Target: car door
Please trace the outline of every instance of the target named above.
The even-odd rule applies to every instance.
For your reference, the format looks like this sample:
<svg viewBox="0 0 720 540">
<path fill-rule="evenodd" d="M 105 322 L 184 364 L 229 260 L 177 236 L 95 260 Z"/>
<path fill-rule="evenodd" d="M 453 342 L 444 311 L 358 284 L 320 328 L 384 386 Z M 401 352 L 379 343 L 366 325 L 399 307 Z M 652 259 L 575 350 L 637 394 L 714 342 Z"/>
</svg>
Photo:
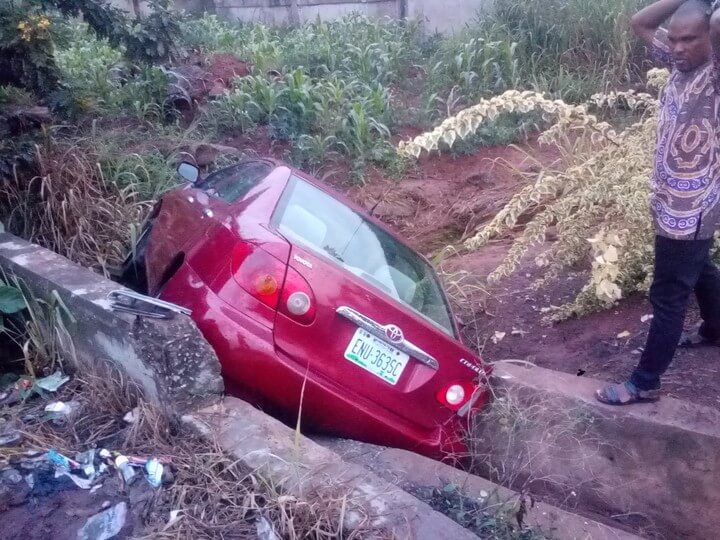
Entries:
<svg viewBox="0 0 720 540">
<path fill-rule="evenodd" d="M 220 170 L 210 175 L 205 179 L 168 193 L 163 197 L 160 211 L 155 221 L 147 249 L 146 260 L 148 290 L 155 295 L 168 277 L 167 273 L 180 257 L 190 260 L 191 255 L 202 249 L 203 245 L 211 236 L 217 225 L 227 218 L 230 205 L 242 197 L 259 180 L 266 176 L 273 168 L 272 163 L 260 160 L 242 162 Z"/>
<path fill-rule="evenodd" d="M 191 183 L 186 186 L 169 192 L 161 199 L 159 212 L 153 223 L 145 256 L 148 291 L 152 294 L 156 294 L 163 282 L 168 271 L 185 249 L 201 232 L 205 217 L 202 212 L 202 204 L 199 199 L 207 199 L 207 195 Z"/>
<path fill-rule="evenodd" d="M 261 160 L 253 160 L 238 164 L 223 170 L 200 185 L 204 197 L 199 197 L 199 207 L 205 220 L 195 234 L 202 235 L 186 246 L 186 256 L 189 264 L 206 283 L 210 284 L 222 265 L 227 264 L 228 254 L 223 252 L 233 243 L 237 232 L 232 225 L 234 220 L 242 213 L 245 206 L 245 197 L 252 189 L 263 181 L 275 168 L 272 162 Z"/>
</svg>

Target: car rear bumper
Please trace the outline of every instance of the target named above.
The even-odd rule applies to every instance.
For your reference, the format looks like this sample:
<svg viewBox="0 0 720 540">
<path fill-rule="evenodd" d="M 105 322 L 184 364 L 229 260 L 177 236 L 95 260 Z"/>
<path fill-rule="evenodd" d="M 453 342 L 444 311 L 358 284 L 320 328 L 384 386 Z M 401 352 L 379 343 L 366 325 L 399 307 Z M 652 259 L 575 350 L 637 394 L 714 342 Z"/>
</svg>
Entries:
<svg viewBox="0 0 720 540">
<path fill-rule="evenodd" d="M 184 264 L 166 286 L 161 296 L 165 300 L 187 307 L 193 311 L 193 318 L 205 337 L 215 349 L 220 359 L 228 393 L 241 397 L 294 425 L 300 410 L 302 425 L 315 431 L 413 451 L 436 458 L 464 453 L 466 449 L 461 436 L 466 419 L 449 413 L 445 422 L 430 429 L 412 423 L 394 413 L 354 395 L 319 373 L 311 371 L 275 347 L 272 328 L 233 308 L 222 300 L 199 279 L 188 265 Z M 477 399 L 474 408 L 480 407 L 487 399 L 483 394 Z"/>
</svg>

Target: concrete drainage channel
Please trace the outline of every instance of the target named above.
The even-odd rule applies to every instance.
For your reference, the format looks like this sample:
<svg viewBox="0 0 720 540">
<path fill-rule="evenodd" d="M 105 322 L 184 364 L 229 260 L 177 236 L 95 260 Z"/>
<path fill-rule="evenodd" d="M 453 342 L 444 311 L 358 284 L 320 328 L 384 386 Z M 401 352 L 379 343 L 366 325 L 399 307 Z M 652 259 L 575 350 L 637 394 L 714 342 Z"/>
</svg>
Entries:
<svg viewBox="0 0 720 540">
<path fill-rule="evenodd" d="M 347 509 L 344 525 L 348 529 L 368 520 L 399 538 L 476 538 L 472 532 L 432 508 L 428 494 L 452 487 L 463 500 L 501 507 L 513 518 L 521 517 L 523 523 L 551 538 L 574 539 L 638 538 L 632 532 L 647 536 L 714 538 L 720 523 L 720 516 L 708 509 L 720 508 L 720 412 L 668 398 L 656 404 L 617 410 L 594 403 L 590 397 L 597 382 L 559 373 L 508 366 L 496 371 L 503 398 L 473 434 L 474 453 L 484 457 L 477 467 L 485 476 L 498 478 L 525 495 L 412 453 L 349 441 L 296 437 L 293 430 L 237 398 L 224 397 L 218 359 L 188 317 L 181 315 L 167 321 L 140 318 L 112 311 L 106 296 L 119 286 L 52 253 L 7 234 L 0 235 L 0 268 L 19 277 L 38 298 L 58 296 L 73 315 L 61 343 L 78 363 L 106 361 L 123 370 L 143 391 L 146 398 L 221 445 L 223 449 L 291 495 L 346 492 Z M 532 503 L 527 490 L 538 498 L 558 504 Z M 513 472 L 504 477 L 498 471 Z"/>
</svg>

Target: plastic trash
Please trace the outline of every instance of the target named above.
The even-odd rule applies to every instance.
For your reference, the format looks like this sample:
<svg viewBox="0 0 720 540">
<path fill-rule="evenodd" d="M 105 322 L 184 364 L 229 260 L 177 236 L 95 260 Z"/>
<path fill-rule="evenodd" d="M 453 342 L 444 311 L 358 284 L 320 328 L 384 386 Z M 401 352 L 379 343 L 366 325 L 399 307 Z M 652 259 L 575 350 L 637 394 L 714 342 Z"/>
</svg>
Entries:
<svg viewBox="0 0 720 540">
<path fill-rule="evenodd" d="M 123 420 L 127 423 L 131 424 L 136 422 L 139 416 L 139 409 L 140 408 L 136 407 L 124 415 Z"/>
<path fill-rule="evenodd" d="M 69 472 L 64 470 L 55 470 L 55 478 L 58 479 L 63 477 L 67 477 L 76 486 L 82 489 L 88 490 L 91 489 L 93 483 L 93 479 L 87 479 L 75 474 Z"/>
<path fill-rule="evenodd" d="M 163 530 L 166 530 L 176 523 L 180 518 L 181 516 L 180 517 L 181 510 L 172 510 L 169 515 L 169 519 Z"/>
<path fill-rule="evenodd" d="M 280 540 L 280 538 L 275 531 L 273 526 L 264 516 L 260 516 L 259 520 L 256 523 L 256 528 L 257 536 L 258 540 Z"/>
<path fill-rule="evenodd" d="M 162 483 L 163 469 L 163 465 L 156 459 L 152 457 L 145 465 L 145 470 L 147 475 L 147 479 L 150 484 L 153 488 L 159 488 Z"/>
<path fill-rule="evenodd" d="M 61 454 L 54 449 L 50 449 L 46 455 L 47 459 L 53 463 L 57 467 L 62 468 L 66 470 L 78 469 L 80 468 L 80 464 L 73 460 Z"/>
<path fill-rule="evenodd" d="M 66 415 L 70 415 L 73 410 L 73 405 L 70 403 L 66 403 L 62 401 L 55 401 L 47 404 L 44 410 L 47 412 Z"/>
<path fill-rule="evenodd" d="M 70 380 L 70 376 L 64 376 L 59 370 L 51 375 L 40 379 L 35 379 L 35 386 L 50 392 L 54 392 L 58 390 L 62 385 L 66 383 Z"/>
<path fill-rule="evenodd" d="M 125 523 L 127 515 L 127 504 L 123 501 L 114 506 L 89 518 L 78 532 L 77 537 L 78 540 L 108 540 L 119 534 Z"/>
<path fill-rule="evenodd" d="M 118 455 L 115 460 L 115 465 L 120 472 L 125 482 L 129 483 L 131 479 L 135 476 L 135 472 L 133 468 L 130 464 L 127 457 L 122 455 Z"/>
<path fill-rule="evenodd" d="M 155 459 L 164 465 L 168 465 L 172 463 L 171 457 L 167 456 L 156 456 L 152 457 L 134 456 L 127 456 L 128 460 L 132 465 L 143 466 L 151 459 Z"/>
<path fill-rule="evenodd" d="M 81 466 L 83 472 L 87 477 L 92 479 L 96 474 L 95 460 L 96 450 L 92 449 L 87 451 L 80 453 L 76 455 L 76 460 Z"/>
</svg>

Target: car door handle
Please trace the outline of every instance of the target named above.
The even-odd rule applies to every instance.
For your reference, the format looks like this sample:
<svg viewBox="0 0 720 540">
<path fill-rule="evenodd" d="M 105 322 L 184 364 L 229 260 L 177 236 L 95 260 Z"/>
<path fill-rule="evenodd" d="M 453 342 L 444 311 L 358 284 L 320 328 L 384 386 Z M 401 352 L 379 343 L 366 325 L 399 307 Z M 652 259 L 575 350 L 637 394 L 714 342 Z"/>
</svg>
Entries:
<svg viewBox="0 0 720 540">
<path fill-rule="evenodd" d="M 393 340 L 388 337 L 388 331 L 398 332 L 400 329 L 394 325 L 383 325 L 364 315 L 352 308 L 345 306 L 341 306 L 336 309 L 336 313 L 341 316 L 352 322 L 377 338 L 387 343 L 393 347 L 413 357 L 417 360 L 431 368 L 437 370 L 439 369 L 438 361 L 432 356 L 423 350 L 407 340 L 400 333 L 400 339 Z"/>
</svg>

